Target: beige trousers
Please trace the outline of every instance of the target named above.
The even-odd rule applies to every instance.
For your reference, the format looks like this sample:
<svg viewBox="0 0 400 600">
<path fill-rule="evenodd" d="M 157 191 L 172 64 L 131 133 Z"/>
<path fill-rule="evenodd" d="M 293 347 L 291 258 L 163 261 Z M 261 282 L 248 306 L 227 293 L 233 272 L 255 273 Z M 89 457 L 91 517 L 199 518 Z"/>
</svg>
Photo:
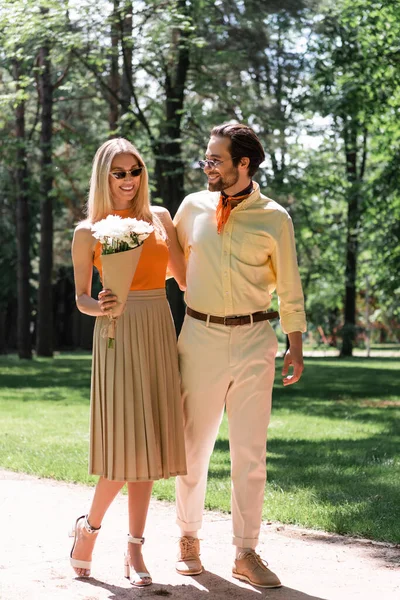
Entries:
<svg viewBox="0 0 400 600">
<path fill-rule="evenodd" d="M 271 396 L 274 377 L 277 340 L 274 332 L 268 321 L 233 327 L 206 323 L 186 316 L 178 342 L 184 409 L 185 442 L 188 475 L 176 477 L 177 522 L 183 531 L 196 531 L 201 528 L 207 481 L 208 466 L 225 408 L 228 416 L 232 483 L 231 504 L 234 546 L 253 548 L 257 546 L 262 517 L 262 510 L 266 477 L 266 441 L 271 409 Z"/>
</svg>

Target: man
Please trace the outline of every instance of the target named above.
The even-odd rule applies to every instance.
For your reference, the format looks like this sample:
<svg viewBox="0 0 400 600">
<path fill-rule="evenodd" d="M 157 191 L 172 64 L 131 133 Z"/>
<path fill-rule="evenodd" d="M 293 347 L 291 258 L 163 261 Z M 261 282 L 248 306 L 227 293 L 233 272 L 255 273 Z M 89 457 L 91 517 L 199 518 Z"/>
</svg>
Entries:
<svg viewBox="0 0 400 600">
<path fill-rule="evenodd" d="M 289 336 L 290 348 L 285 355 L 283 373 L 285 386 L 299 381 L 303 369 L 302 334 L 306 329 L 303 296 L 298 270 L 292 223 L 288 214 L 280 205 L 263 195 L 252 177 L 265 157 L 261 143 L 252 128 L 239 124 L 224 124 L 213 129 L 204 160 L 199 163 L 208 179 L 208 190 L 186 196 L 174 219 L 179 240 L 187 258 L 187 287 L 185 297 L 187 312 L 178 343 L 182 381 L 188 475 L 177 478 L 177 522 L 181 529 L 180 552 L 175 569 L 184 576 L 202 573 L 198 532 L 201 527 L 209 462 L 225 407 L 228 416 L 231 463 L 233 541 L 236 551 L 233 569 L 234 577 L 265 588 L 280 587 L 280 581 L 256 552 L 261 524 L 266 472 L 266 441 L 270 412 L 277 340 L 269 320 L 278 313 L 267 313 L 272 292 L 276 289 L 279 298 L 281 327 Z M 292 365 L 293 375 L 287 375 Z"/>
</svg>

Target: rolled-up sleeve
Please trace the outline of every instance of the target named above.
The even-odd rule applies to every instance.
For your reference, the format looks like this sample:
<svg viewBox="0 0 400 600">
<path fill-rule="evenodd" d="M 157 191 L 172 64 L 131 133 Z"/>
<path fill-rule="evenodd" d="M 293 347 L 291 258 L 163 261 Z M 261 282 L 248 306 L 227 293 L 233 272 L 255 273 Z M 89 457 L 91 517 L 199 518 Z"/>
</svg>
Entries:
<svg viewBox="0 0 400 600">
<path fill-rule="evenodd" d="M 297 261 L 294 233 L 292 221 L 288 213 L 282 215 L 282 223 L 274 249 L 271 255 L 271 259 L 276 278 L 276 291 L 278 296 L 281 325 L 283 332 L 287 334 L 295 331 L 306 332 L 306 320 L 304 306 L 304 299 Z"/>
</svg>

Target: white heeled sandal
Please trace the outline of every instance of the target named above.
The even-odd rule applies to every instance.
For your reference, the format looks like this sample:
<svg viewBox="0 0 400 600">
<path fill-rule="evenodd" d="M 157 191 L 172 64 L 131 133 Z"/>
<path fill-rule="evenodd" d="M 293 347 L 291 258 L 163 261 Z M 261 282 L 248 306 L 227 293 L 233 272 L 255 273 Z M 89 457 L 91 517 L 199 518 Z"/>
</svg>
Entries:
<svg viewBox="0 0 400 600">
<path fill-rule="evenodd" d="M 130 558 L 129 553 L 126 553 L 124 559 L 125 577 L 129 579 L 131 584 L 136 587 L 143 587 L 152 584 L 152 578 L 148 572 L 137 572 L 134 567 L 130 563 Z M 140 538 L 136 538 L 128 534 L 128 543 L 144 545 L 145 537 Z"/>
<path fill-rule="evenodd" d="M 85 569 L 86 571 L 85 575 L 77 575 L 80 577 L 90 577 L 91 561 L 85 561 L 74 559 L 72 556 L 77 540 L 78 526 L 78 522 L 82 519 L 84 519 L 84 523 L 83 525 L 86 531 L 90 534 L 97 534 L 101 527 L 95 528 L 91 526 L 88 520 L 87 515 L 83 515 L 78 517 L 74 525 L 71 529 L 69 535 L 70 537 L 74 537 L 73 545 L 70 554 L 70 563 L 74 570 L 79 569 Z"/>
</svg>

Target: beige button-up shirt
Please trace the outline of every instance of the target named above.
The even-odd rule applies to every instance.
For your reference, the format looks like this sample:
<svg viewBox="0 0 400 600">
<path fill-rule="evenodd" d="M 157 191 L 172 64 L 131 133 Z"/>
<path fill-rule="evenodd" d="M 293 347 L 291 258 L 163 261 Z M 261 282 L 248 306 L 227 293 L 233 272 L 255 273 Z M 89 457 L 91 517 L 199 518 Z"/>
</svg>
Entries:
<svg viewBox="0 0 400 600">
<path fill-rule="evenodd" d="M 255 191 L 232 210 L 230 216 L 221 233 L 217 234 L 216 211 L 220 193 L 204 191 L 188 195 L 179 207 L 174 219 L 178 238 L 187 258 L 187 287 L 184 300 L 188 306 L 197 311 L 217 316 L 242 315 L 269 309 L 272 294 L 276 288 L 278 296 L 281 325 L 283 332 L 306 331 L 303 293 L 298 269 L 292 221 L 286 210 L 274 201 L 261 194 L 259 186 L 255 183 Z"/>
</svg>

